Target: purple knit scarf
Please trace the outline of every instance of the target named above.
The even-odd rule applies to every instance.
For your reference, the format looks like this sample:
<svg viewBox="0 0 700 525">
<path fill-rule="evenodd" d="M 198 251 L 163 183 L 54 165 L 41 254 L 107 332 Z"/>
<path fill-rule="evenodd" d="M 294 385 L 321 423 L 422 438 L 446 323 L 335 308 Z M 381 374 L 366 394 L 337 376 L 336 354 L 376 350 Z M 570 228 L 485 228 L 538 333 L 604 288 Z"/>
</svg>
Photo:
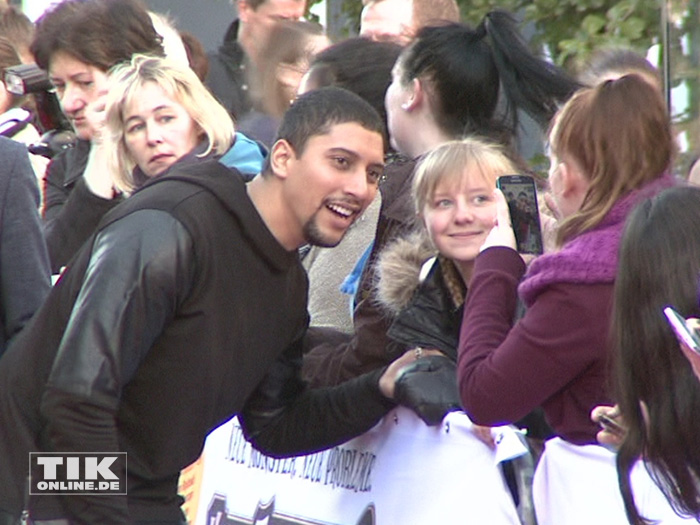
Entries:
<svg viewBox="0 0 700 525">
<path fill-rule="evenodd" d="M 540 256 L 533 261 L 518 289 L 520 295 L 526 306 L 530 306 L 545 288 L 556 283 L 571 283 L 575 284 L 596 283 L 613 283 L 617 271 L 618 249 L 627 216 L 638 203 L 659 193 L 663 190 L 678 184 L 678 179 L 667 174 L 646 184 L 646 185 L 627 194 L 616 202 L 600 223 L 594 228 L 579 235 L 565 244 L 560 251 Z"/>
</svg>

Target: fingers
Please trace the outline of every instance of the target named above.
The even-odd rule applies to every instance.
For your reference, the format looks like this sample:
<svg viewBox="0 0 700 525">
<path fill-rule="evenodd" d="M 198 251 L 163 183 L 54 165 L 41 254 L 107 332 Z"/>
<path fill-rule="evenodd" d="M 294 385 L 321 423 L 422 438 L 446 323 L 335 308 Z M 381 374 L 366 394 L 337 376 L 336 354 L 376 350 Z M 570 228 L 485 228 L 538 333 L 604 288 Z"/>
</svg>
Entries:
<svg viewBox="0 0 700 525">
<path fill-rule="evenodd" d="M 487 236 L 479 251 L 483 251 L 490 247 L 499 246 L 516 249 L 515 236 L 511 224 L 511 219 L 508 204 L 501 190 L 495 188 L 493 195 L 496 205 L 496 216 L 494 220 L 494 226 Z"/>
<path fill-rule="evenodd" d="M 547 191 L 544 195 L 544 200 L 547 207 L 555 219 L 561 219 L 561 214 L 555 201 L 551 193 Z"/>
<path fill-rule="evenodd" d="M 611 418 L 616 418 L 620 416 L 619 408 L 617 405 L 613 406 L 609 406 L 601 405 L 603 406 L 598 406 L 593 409 L 590 417 L 593 422 L 598 423 L 600 415 L 606 415 Z"/>
<path fill-rule="evenodd" d="M 472 427 L 472 431 L 476 436 L 479 440 L 486 444 L 490 449 L 495 449 L 495 442 L 492 434 L 491 427 L 487 427 L 474 424 Z"/>
<path fill-rule="evenodd" d="M 599 443 L 616 448 L 620 446 L 624 438 L 626 431 L 624 427 L 624 423 L 620 415 L 619 408 L 616 404 L 615 406 L 599 406 L 594 408 L 591 413 L 591 420 L 597 424 L 601 425 L 602 429 L 597 433 L 596 438 Z"/>
<path fill-rule="evenodd" d="M 92 138 L 92 142 L 99 144 L 102 138 L 102 134 L 105 124 L 106 113 L 105 111 L 106 107 L 107 89 L 101 89 L 98 93 L 95 99 L 91 103 L 86 106 L 85 115 L 93 131 Z"/>
<path fill-rule="evenodd" d="M 495 226 L 506 226 L 511 227 L 511 219 L 510 212 L 507 201 L 505 197 L 500 189 L 495 189 L 493 194 L 496 202 L 496 219 Z"/>
<path fill-rule="evenodd" d="M 686 318 L 686 323 L 690 329 L 700 330 L 700 319 L 691 317 L 690 318 Z"/>
</svg>

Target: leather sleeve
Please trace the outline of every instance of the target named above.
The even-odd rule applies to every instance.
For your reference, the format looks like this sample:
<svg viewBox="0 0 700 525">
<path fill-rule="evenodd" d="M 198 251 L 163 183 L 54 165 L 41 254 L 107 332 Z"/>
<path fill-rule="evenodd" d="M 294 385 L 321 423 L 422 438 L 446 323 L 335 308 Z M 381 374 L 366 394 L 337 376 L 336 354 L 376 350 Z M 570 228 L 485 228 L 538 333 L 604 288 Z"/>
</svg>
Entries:
<svg viewBox="0 0 700 525">
<path fill-rule="evenodd" d="M 188 293 L 194 275 L 194 259 L 191 237 L 182 225 L 167 213 L 153 210 L 142 210 L 110 224 L 96 237 L 83 282 L 52 368 L 42 400 L 41 411 L 47 422 L 46 434 L 49 450 L 62 451 L 118 451 L 115 417 L 123 386 L 129 382 L 154 341 L 173 317 L 178 304 Z M 77 517 L 89 509 L 90 523 L 128 523 L 125 498 L 85 497 L 74 495 L 62 501 L 70 514 Z"/>
<path fill-rule="evenodd" d="M 93 194 L 88 188 L 82 175 L 76 182 L 71 192 L 63 188 L 54 187 L 47 177 L 47 186 L 44 220 L 44 235 L 49 253 L 52 273 L 59 273 L 61 268 L 65 266 L 95 230 L 103 216 L 120 202 L 121 198 L 108 200 Z"/>
<path fill-rule="evenodd" d="M 301 378 L 301 339 L 283 353 L 247 401 L 239 418 L 246 438 L 261 452 L 274 457 L 281 457 L 308 454 L 340 444 L 369 430 L 395 405 L 393 401 L 384 397 L 377 386 L 385 367 L 358 377 L 337 386 L 309 389 Z"/>
</svg>

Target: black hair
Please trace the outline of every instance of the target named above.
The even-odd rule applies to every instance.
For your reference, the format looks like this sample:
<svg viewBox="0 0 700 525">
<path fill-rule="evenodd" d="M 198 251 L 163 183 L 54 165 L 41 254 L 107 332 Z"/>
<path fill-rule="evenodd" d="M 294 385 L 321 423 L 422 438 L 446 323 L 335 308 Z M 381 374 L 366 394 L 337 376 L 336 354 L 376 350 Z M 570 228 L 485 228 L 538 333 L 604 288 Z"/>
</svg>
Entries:
<svg viewBox="0 0 700 525">
<path fill-rule="evenodd" d="M 615 287 L 613 332 L 615 344 L 615 369 L 617 401 L 629 429 L 617 455 L 618 477 L 629 522 L 635 525 L 646 523 L 635 505 L 630 476 L 637 459 L 644 459 L 649 473 L 677 513 L 697 517 L 700 513 L 700 418 L 700 384 L 694 374 L 662 312 L 665 306 L 671 305 L 686 317 L 700 317 L 698 301 L 698 280 L 700 270 L 700 188 L 682 186 L 666 190 L 655 197 L 641 203 L 628 217 L 620 247 L 620 257 Z M 645 403 L 647 414 L 643 414 L 639 403 Z"/>
<path fill-rule="evenodd" d="M 475 30 L 461 23 L 449 23 L 421 28 L 413 43 L 405 50 L 400 59 L 405 84 L 416 78 L 427 80 L 427 89 L 432 92 L 431 102 L 439 126 L 452 136 L 461 136 L 476 133 L 488 135 L 507 143 L 514 134 L 518 123 L 517 109 L 523 109 L 541 125 L 545 126 L 557 110 L 558 104 L 564 101 L 580 86 L 576 81 L 558 67 L 534 55 L 519 32 L 514 18 L 508 12 L 498 10 L 489 12 Z M 503 110 L 497 112 L 501 85 L 503 89 Z"/>
<path fill-rule="evenodd" d="M 370 104 L 356 94 L 342 88 L 334 87 L 327 87 L 307 92 L 297 98 L 284 115 L 275 140 L 286 140 L 293 148 L 297 156 L 302 155 L 310 137 L 327 134 L 332 126 L 345 123 L 356 123 L 368 130 L 379 133 L 382 137 L 385 147 L 387 142 L 385 128 L 380 116 Z M 269 156 L 262 171 L 269 173 Z"/>
<path fill-rule="evenodd" d="M 391 71 L 403 48 L 398 44 L 390 42 L 379 42 L 359 37 L 344 40 L 327 48 L 315 56 L 309 69 L 308 80 L 314 87 L 319 88 L 333 85 L 344 88 L 360 96 L 375 108 L 386 124 L 387 116 L 384 102 L 386 90 L 391 83 Z"/>
</svg>

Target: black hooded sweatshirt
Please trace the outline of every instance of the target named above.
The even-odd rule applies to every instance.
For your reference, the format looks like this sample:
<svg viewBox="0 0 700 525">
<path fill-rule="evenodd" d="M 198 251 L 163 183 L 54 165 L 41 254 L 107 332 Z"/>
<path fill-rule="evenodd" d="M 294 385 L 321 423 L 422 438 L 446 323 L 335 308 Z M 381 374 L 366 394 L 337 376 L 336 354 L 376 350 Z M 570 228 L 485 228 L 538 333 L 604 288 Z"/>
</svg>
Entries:
<svg viewBox="0 0 700 525">
<path fill-rule="evenodd" d="M 16 515 L 28 506 L 33 519 L 71 518 L 78 523 L 127 523 L 140 520 L 178 521 L 182 517 L 177 489 L 179 471 L 199 456 L 207 433 L 238 413 L 245 432 L 259 450 L 277 456 L 311 452 L 332 446 L 370 429 L 393 405 L 377 389 L 382 369 L 332 389 L 309 390 L 300 379 L 302 337 L 307 327 L 307 280 L 295 251 L 286 251 L 274 238 L 248 197 L 240 175 L 213 160 L 176 169 L 152 181 L 106 215 L 97 230 L 68 267 L 37 314 L 0 361 L 0 510 Z M 85 452 L 127 451 L 127 496 L 26 496 L 28 455 L 30 451 Z"/>
</svg>

